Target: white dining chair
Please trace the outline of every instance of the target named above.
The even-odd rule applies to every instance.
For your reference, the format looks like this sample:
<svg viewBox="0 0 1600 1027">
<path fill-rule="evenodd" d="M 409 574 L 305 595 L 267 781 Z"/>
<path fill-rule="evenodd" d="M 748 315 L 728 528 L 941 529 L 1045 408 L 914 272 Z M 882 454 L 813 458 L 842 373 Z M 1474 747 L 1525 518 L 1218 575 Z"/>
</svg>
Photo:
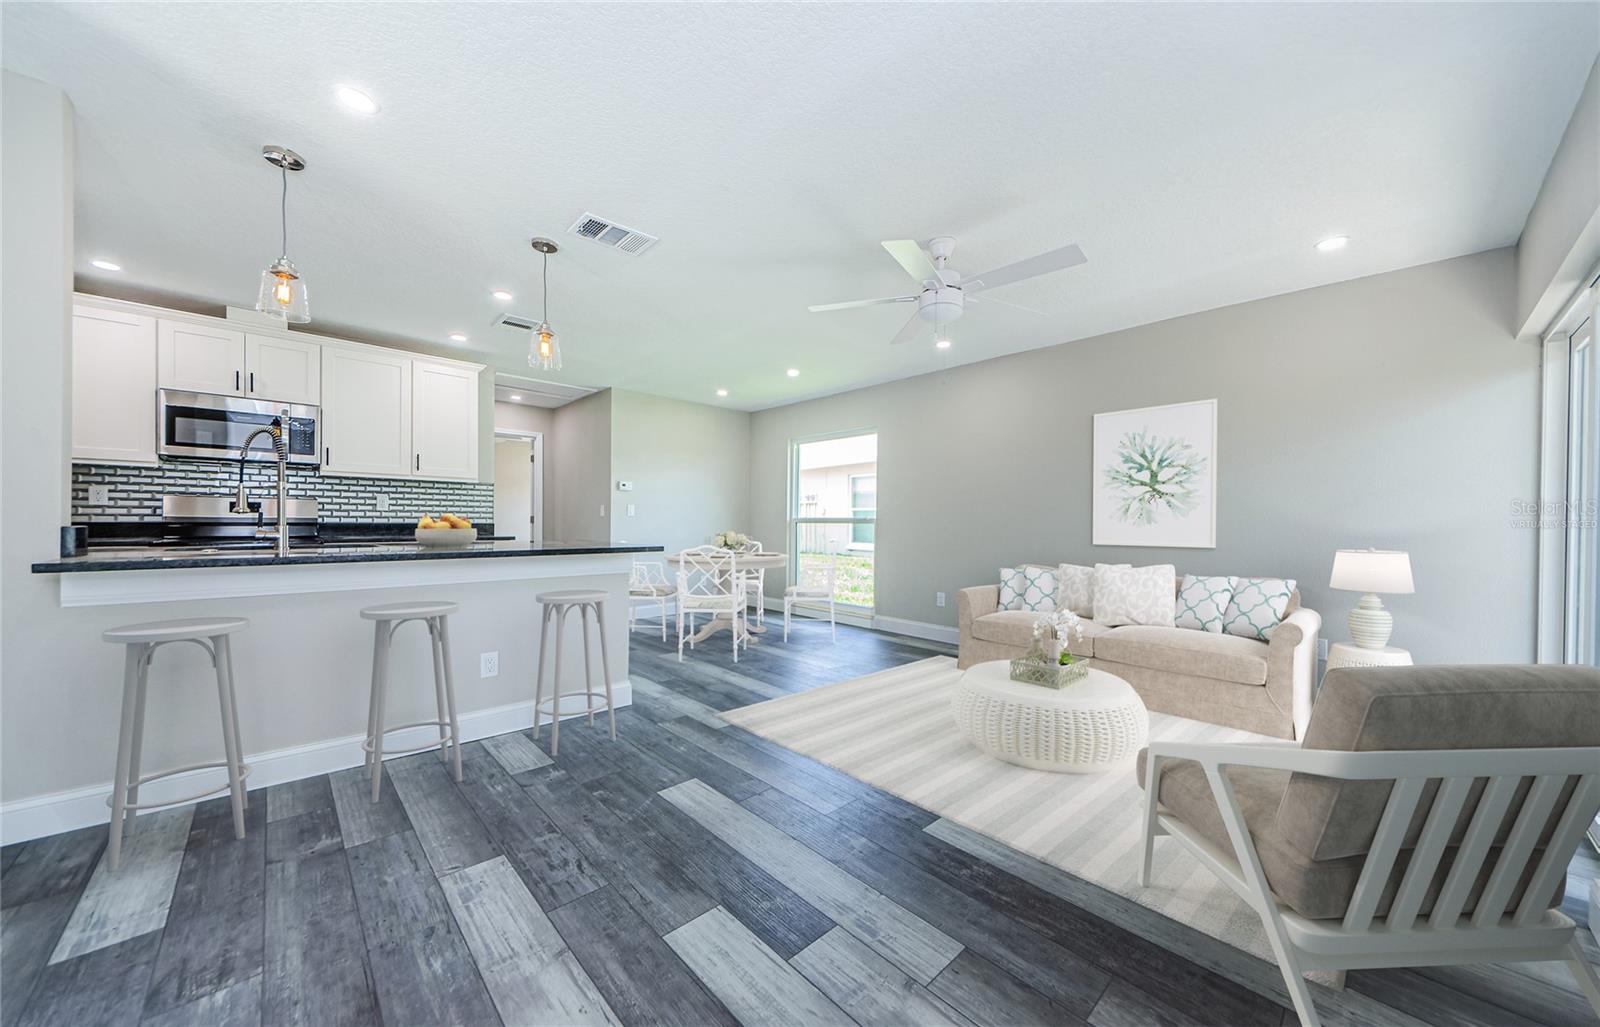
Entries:
<svg viewBox="0 0 1600 1027">
<path fill-rule="evenodd" d="M 750 602 L 754 604 L 756 611 L 756 622 L 758 626 L 764 626 L 765 578 L 765 567 L 745 570 L 743 573 Z M 746 555 L 758 555 L 764 552 L 762 542 L 750 540 L 744 550 Z"/>
<path fill-rule="evenodd" d="M 820 583 L 807 584 L 804 580 L 804 566 L 799 564 L 802 581 L 785 589 L 783 605 L 784 627 L 784 641 L 788 642 L 793 610 L 796 606 L 820 610 L 825 602 L 827 608 L 832 640 L 836 642 L 835 590 L 837 573 L 837 556 L 830 550 L 823 568 Z"/>
<path fill-rule="evenodd" d="M 677 590 L 668 580 L 664 565 L 659 561 L 644 561 L 635 559 L 632 566 L 629 588 L 629 629 L 631 633 L 635 628 L 640 607 L 655 606 L 659 617 L 662 641 L 667 640 L 667 627 L 666 612 L 668 600 L 674 596 Z"/>
<path fill-rule="evenodd" d="M 678 560 L 676 602 L 678 638 L 678 657 L 681 662 L 686 638 L 692 651 L 695 613 L 704 612 L 712 616 L 725 615 L 730 619 L 729 629 L 734 663 L 738 662 L 739 650 L 743 640 L 748 593 L 745 582 L 740 578 L 737 553 L 707 545 L 680 552 Z"/>
</svg>

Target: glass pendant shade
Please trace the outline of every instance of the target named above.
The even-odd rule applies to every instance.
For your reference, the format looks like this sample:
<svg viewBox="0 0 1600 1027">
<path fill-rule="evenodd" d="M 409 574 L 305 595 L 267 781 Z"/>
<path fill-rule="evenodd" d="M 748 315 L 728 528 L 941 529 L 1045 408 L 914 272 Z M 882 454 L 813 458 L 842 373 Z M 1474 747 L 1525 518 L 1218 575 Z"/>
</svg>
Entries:
<svg viewBox="0 0 1600 1027">
<path fill-rule="evenodd" d="M 530 343 L 528 362 L 531 367 L 549 371 L 556 371 L 561 369 L 562 364 L 559 338 L 546 322 L 542 322 L 534 328 Z"/>
<path fill-rule="evenodd" d="M 292 262 L 286 258 L 281 258 L 268 268 L 262 271 L 256 309 L 261 312 L 281 317 L 292 323 L 305 323 L 310 322 L 308 290 L 305 282 L 300 276 Z"/>
</svg>

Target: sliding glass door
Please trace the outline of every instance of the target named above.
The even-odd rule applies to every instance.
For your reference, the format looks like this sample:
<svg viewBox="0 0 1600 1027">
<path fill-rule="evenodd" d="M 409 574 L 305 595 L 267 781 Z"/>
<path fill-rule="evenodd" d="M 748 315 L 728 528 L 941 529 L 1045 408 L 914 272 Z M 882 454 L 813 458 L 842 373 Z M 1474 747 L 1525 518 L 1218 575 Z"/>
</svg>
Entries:
<svg viewBox="0 0 1600 1027">
<path fill-rule="evenodd" d="M 834 569 L 834 598 L 837 603 L 871 613 L 875 603 L 875 559 L 877 496 L 877 434 L 868 430 L 796 440 L 791 445 L 790 519 L 791 551 L 795 554 L 790 569 L 790 582 L 817 589 L 824 583 L 830 562 Z"/>
</svg>

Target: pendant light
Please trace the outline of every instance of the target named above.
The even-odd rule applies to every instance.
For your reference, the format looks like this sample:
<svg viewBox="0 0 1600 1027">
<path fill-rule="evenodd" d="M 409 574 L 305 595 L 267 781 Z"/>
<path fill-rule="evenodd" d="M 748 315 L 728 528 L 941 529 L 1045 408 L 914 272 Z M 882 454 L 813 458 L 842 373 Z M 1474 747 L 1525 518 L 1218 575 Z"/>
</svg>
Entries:
<svg viewBox="0 0 1600 1027">
<path fill-rule="evenodd" d="M 294 264 L 287 256 L 287 175 L 289 171 L 302 171 L 306 162 L 295 152 L 286 148 L 268 145 L 262 148 L 262 157 L 281 169 L 282 183 L 280 210 L 282 237 L 281 256 L 261 274 L 256 310 L 281 317 L 287 322 L 305 323 L 310 321 L 307 286 Z"/>
<path fill-rule="evenodd" d="M 543 310 L 540 323 L 534 327 L 529 349 L 528 362 L 530 366 L 549 371 L 560 371 L 562 362 L 559 338 L 548 323 L 548 256 L 558 251 L 557 245 L 549 239 L 537 237 L 531 241 L 532 247 L 542 255 L 542 278 Z"/>
</svg>

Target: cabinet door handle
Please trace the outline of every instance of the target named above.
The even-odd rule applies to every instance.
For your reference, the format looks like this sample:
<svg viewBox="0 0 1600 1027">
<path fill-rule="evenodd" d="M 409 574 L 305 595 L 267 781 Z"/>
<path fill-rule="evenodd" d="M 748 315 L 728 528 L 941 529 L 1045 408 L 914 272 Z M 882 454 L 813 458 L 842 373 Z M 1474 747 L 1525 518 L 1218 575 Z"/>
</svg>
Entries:
<svg viewBox="0 0 1600 1027">
<path fill-rule="evenodd" d="M 415 457 L 415 470 L 420 471 L 420 452 Z"/>
<path fill-rule="evenodd" d="M 252 393 L 255 391 L 254 382 L 254 372 L 249 372 L 248 379 L 249 384 L 248 391 Z"/>
<path fill-rule="evenodd" d="M 325 458 L 324 463 L 331 466 L 331 447 L 325 447 Z"/>
<path fill-rule="evenodd" d="M 235 375 L 235 391 L 239 390 L 241 382 L 240 381 L 240 372 L 236 370 Z"/>
</svg>

